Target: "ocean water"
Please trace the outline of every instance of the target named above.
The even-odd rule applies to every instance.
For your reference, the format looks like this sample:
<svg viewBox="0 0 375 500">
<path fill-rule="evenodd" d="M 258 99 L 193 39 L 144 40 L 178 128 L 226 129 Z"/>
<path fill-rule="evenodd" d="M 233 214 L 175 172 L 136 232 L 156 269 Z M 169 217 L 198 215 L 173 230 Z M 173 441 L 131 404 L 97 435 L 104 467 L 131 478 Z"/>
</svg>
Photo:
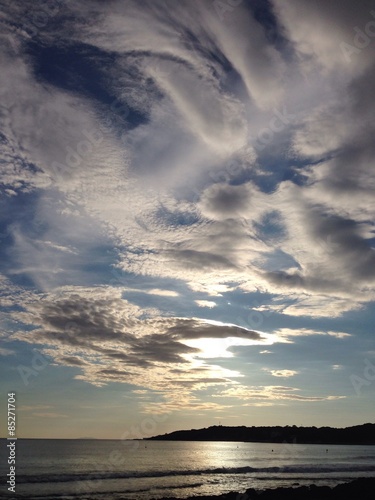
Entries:
<svg viewBox="0 0 375 500">
<path fill-rule="evenodd" d="M 182 498 L 192 495 L 216 495 L 230 491 L 244 492 L 248 488 L 262 489 L 283 486 L 314 484 L 331 486 L 358 477 L 375 477 L 375 446 L 318 445 L 218 442 L 82 440 L 28 440 L 18 439 L 16 450 L 16 497 L 9 493 L 5 484 L 8 471 L 6 440 L 1 440 L 0 460 L 1 484 L 0 498 L 21 498 L 47 500 L 79 499 L 94 500 L 148 500 L 171 496 Z"/>
</svg>

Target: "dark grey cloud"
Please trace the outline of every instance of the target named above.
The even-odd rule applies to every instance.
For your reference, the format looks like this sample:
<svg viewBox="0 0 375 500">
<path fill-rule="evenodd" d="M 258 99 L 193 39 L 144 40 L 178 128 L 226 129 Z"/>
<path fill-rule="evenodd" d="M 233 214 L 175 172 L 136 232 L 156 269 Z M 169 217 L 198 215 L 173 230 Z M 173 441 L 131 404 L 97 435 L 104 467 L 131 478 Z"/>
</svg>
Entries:
<svg viewBox="0 0 375 500">
<path fill-rule="evenodd" d="M 272 2 L 275 6 L 279 6 L 282 11 L 281 5 L 284 3 L 286 8 L 295 11 L 296 15 L 309 12 L 319 17 L 329 26 L 337 25 L 339 27 L 343 25 L 349 32 L 353 25 L 370 20 L 370 13 L 374 6 L 373 0 L 362 0 L 358 3 L 354 3 L 350 0 L 333 0 L 330 2 L 325 2 L 325 0 L 317 0 L 312 3 L 307 0 L 292 0 L 286 4 L 282 0 L 273 0 Z"/>
<path fill-rule="evenodd" d="M 246 186 L 241 186 L 221 185 L 219 186 L 215 186 L 207 192 L 201 202 L 204 212 L 229 218 L 235 217 L 237 215 L 248 208 L 250 200 L 250 193 Z"/>
<path fill-rule="evenodd" d="M 73 345 L 86 345 L 92 341 L 100 339 L 104 341 L 117 341 L 122 343 L 129 341 L 133 338 L 131 334 L 126 331 L 127 327 L 130 330 L 134 321 L 129 318 L 120 318 L 111 312 L 122 307 L 124 302 L 119 299 L 97 300 L 88 299 L 78 295 L 72 295 L 68 298 L 54 302 L 44 301 L 38 308 L 45 335 L 52 340 L 55 332 L 56 340 L 67 341 Z"/>
<path fill-rule="evenodd" d="M 118 362 L 125 366 L 134 367 L 145 369 L 152 366 L 152 361 L 148 360 L 148 358 L 142 355 L 144 353 L 136 353 L 132 351 L 131 344 L 130 342 L 123 344 L 118 344 L 113 348 L 107 348 L 103 345 L 95 343 L 87 344 L 85 346 L 87 350 L 96 356 L 98 361 L 111 362 Z M 160 353 L 160 358 L 163 356 Z"/>
<path fill-rule="evenodd" d="M 77 357 L 71 356 L 63 356 L 59 358 L 58 359 L 59 364 L 61 364 L 71 366 L 83 366 L 87 364 L 84 360 Z"/>
<path fill-rule="evenodd" d="M 261 274 L 269 283 L 288 290 L 328 293 L 334 293 L 340 290 L 346 290 L 348 285 L 344 280 L 327 278 L 312 275 L 314 274 L 309 275 L 307 270 L 305 275 L 299 271 L 295 272 L 279 271 L 274 271 L 263 273 Z"/>
<path fill-rule="evenodd" d="M 342 85 L 331 84 L 331 91 L 313 111 L 313 115 L 309 117 L 311 127 L 306 128 L 305 145 L 318 145 L 316 155 L 320 161 L 325 162 L 324 176 L 319 176 L 316 188 L 332 196 L 332 203 L 338 208 L 344 207 L 354 213 L 356 206 L 364 210 L 366 203 L 370 205 L 375 186 L 373 163 L 375 148 L 373 139 L 375 130 L 373 118 L 375 107 L 375 92 L 373 82 L 375 75 L 375 60 L 373 53 L 375 30 L 375 6 L 372 0 L 357 2 L 335 0 L 328 2 L 321 0 L 314 2 L 294 0 L 287 2 L 280 0 L 273 0 L 274 8 L 281 22 L 285 24 L 290 38 L 295 41 L 295 48 L 311 58 L 310 62 L 318 68 L 322 63 L 329 72 L 341 75 Z M 315 147 L 301 148 L 302 154 L 309 155 Z M 320 26 L 319 30 L 305 29 L 314 23 Z M 345 54 L 345 49 L 351 55 Z"/>
<path fill-rule="evenodd" d="M 218 184 L 220 185 L 215 185 L 205 191 L 200 202 L 200 206 L 202 211 L 205 215 L 220 219 L 225 219 L 238 217 L 248 212 L 251 200 L 251 196 L 250 191 L 246 185 L 234 186 L 227 184 Z"/>
<path fill-rule="evenodd" d="M 199 352 L 198 349 L 187 346 L 177 341 L 173 340 L 173 336 L 167 333 L 160 334 L 155 334 L 143 336 L 142 338 L 134 341 L 131 346 L 131 352 L 135 355 L 143 358 L 150 362 L 175 363 L 187 363 L 186 359 L 181 356 L 184 354 L 191 354 Z"/>
<path fill-rule="evenodd" d="M 209 371 L 209 367 L 205 366 L 203 367 L 197 367 L 191 368 L 189 369 L 189 373 L 191 373 L 191 370 L 198 373 L 207 372 Z M 179 375 L 186 374 L 186 370 L 185 370 L 178 368 L 172 368 L 170 371 L 170 373 L 174 373 Z"/>
<path fill-rule="evenodd" d="M 41 325 L 28 340 L 43 344 L 59 344 L 76 348 L 88 349 L 91 353 L 105 359 L 110 359 L 118 361 L 130 366 L 147 367 L 155 362 L 170 363 L 186 363 L 186 359 L 182 357 L 183 354 L 194 353 L 197 349 L 189 347 L 175 340 L 168 332 L 157 334 L 140 333 L 141 322 L 122 313 L 128 304 L 120 299 L 110 299 L 106 300 L 90 299 L 76 295 L 71 295 L 68 299 L 51 302 L 46 301 L 37 307 L 39 317 L 34 319 L 34 325 Z M 168 319 L 166 319 L 166 325 L 161 321 L 159 326 L 160 330 L 167 329 Z M 144 330 L 148 325 L 144 323 Z M 117 348 L 110 348 L 113 344 Z"/>
<path fill-rule="evenodd" d="M 176 318 L 176 324 L 168 328 L 168 333 L 172 334 L 179 339 L 195 339 L 204 337 L 221 339 L 231 337 L 241 338 L 261 341 L 263 338 L 259 332 L 254 331 L 234 325 L 222 324 L 215 324 L 205 323 L 196 319 Z"/>
<path fill-rule="evenodd" d="M 17 333 L 14 338 L 43 346 L 48 354 L 58 363 L 63 365 L 79 367 L 94 381 L 100 381 L 102 377 L 115 379 L 117 372 L 120 379 L 127 373 L 141 372 L 163 366 L 174 371 L 177 380 L 185 380 L 190 375 L 197 374 L 196 383 L 215 383 L 217 377 L 208 377 L 209 366 L 199 367 L 191 366 L 191 357 L 200 353 L 200 349 L 185 345 L 184 340 L 204 338 L 221 339 L 232 337 L 262 341 L 262 336 L 257 332 L 232 325 L 220 324 L 211 324 L 201 319 L 195 318 L 156 317 L 140 320 L 137 308 L 124 300 L 82 296 L 78 294 L 68 294 L 65 299 L 43 301 L 29 306 L 29 312 L 20 314 L 20 318 L 23 322 L 32 324 L 36 328 L 27 334 Z M 176 364 L 187 368 L 173 368 Z"/>
<path fill-rule="evenodd" d="M 187 379 L 189 380 L 184 379 L 183 381 L 179 380 L 175 381 L 176 382 L 171 381 L 171 384 L 173 384 L 190 387 L 202 384 L 215 384 L 213 385 L 229 382 L 228 379 L 222 378 L 213 378 L 215 377 L 210 378 L 208 377 L 206 378 L 202 377 L 204 378 Z"/>
<path fill-rule="evenodd" d="M 310 217 L 313 235 L 322 240 L 329 241 L 334 252 L 334 258 L 343 263 L 343 279 L 346 281 L 349 276 L 350 280 L 365 282 L 371 282 L 375 276 L 375 250 L 371 241 L 364 238 L 361 234 L 361 225 L 355 221 L 336 216 L 315 215 L 312 211 Z"/>
<path fill-rule="evenodd" d="M 111 369 L 100 369 L 98 373 L 107 376 L 105 377 L 109 377 L 117 379 L 121 379 L 121 377 L 126 376 L 130 374 L 130 372 L 125 371 L 121 370 Z"/>
<path fill-rule="evenodd" d="M 206 251 L 201 251 L 189 249 L 172 249 L 165 252 L 168 257 L 172 258 L 175 265 L 181 267 L 188 269 L 199 270 L 205 272 L 209 272 L 213 270 L 217 270 L 224 269 L 233 270 L 237 268 L 237 266 L 227 258 L 224 256 Z"/>
</svg>

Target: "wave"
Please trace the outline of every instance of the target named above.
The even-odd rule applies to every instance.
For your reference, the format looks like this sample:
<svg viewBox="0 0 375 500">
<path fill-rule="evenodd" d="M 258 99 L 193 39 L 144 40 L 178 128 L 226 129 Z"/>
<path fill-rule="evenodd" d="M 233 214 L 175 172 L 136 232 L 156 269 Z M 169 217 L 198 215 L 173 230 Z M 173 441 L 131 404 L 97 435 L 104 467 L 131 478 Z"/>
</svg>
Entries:
<svg viewBox="0 0 375 500">
<path fill-rule="evenodd" d="M 277 467 L 265 467 L 257 468 L 247 466 L 243 467 L 225 468 L 213 468 L 189 470 L 169 470 L 127 471 L 121 471 L 113 472 L 101 471 L 81 473 L 44 474 L 36 475 L 17 475 L 17 483 L 54 483 L 84 481 L 98 481 L 116 479 L 126 479 L 149 478 L 176 476 L 196 476 L 205 475 L 230 474 L 234 475 L 239 474 L 270 474 L 274 473 L 281 474 L 286 474 L 341 473 L 356 473 L 375 472 L 375 465 L 351 465 L 339 464 L 335 466 L 329 465 L 314 466 L 310 465 L 306 465 Z"/>
<path fill-rule="evenodd" d="M 16 498 L 31 500 L 70 500 L 79 497 L 82 499 L 82 492 L 76 492 L 72 491 L 67 494 L 65 493 L 56 494 L 46 493 L 45 495 L 39 493 L 32 495 L 28 491 L 26 494 L 18 493 Z M 113 498 L 119 498 L 112 495 L 118 495 L 119 491 L 107 490 L 102 490 L 96 493 L 85 494 L 84 498 L 87 500 L 93 500 Z M 203 486 L 205 482 L 200 482 L 198 483 L 192 483 L 180 485 L 173 485 L 171 489 L 176 490 L 182 490 L 188 488 L 189 490 Z M 137 488 L 137 490 L 131 489 L 121 489 L 121 499 L 123 494 L 138 494 L 150 492 L 150 487 L 146 487 L 144 488 Z M 167 488 L 163 485 L 152 485 L 152 491 L 164 490 Z M 11 500 L 15 497 L 5 496 L 0 496 L 0 500 Z"/>
</svg>

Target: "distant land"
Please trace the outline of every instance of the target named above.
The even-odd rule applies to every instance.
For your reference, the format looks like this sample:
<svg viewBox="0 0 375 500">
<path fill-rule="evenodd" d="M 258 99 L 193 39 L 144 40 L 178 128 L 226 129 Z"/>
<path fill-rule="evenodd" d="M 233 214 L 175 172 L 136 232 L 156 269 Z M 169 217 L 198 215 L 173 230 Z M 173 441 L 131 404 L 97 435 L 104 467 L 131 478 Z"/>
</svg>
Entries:
<svg viewBox="0 0 375 500">
<path fill-rule="evenodd" d="M 180 430 L 169 433 L 148 438 L 143 439 L 148 440 L 192 441 L 223 441 L 246 442 L 292 443 L 311 444 L 362 444 L 375 445 L 375 424 L 369 423 L 345 428 L 319 427 L 308 427 L 286 426 L 251 427 L 241 426 L 234 427 L 226 426 L 213 426 L 201 429 L 184 430 Z"/>
</svg>

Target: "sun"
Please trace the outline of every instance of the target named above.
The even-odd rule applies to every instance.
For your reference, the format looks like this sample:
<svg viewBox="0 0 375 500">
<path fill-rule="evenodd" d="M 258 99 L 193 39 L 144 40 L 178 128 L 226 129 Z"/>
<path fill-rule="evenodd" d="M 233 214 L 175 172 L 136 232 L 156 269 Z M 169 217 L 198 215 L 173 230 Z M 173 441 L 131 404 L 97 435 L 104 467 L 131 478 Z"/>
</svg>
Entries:
<svg viewBox="0 0 375 500">
<path fill-rule="evenodd" d="M 185 340 L 182 342 L 187 346 L 199 349 L 199 353 L 193 356 L 204 359 L 213 358 L 228 358 L 233 357 L 233 353 L 227 350 L 229 347 L 236 346 L 242 346 L 257 345 L 261 342 L 255 340 L 233 337 L 221 338 L 204 338 Z"/>
</svg>

